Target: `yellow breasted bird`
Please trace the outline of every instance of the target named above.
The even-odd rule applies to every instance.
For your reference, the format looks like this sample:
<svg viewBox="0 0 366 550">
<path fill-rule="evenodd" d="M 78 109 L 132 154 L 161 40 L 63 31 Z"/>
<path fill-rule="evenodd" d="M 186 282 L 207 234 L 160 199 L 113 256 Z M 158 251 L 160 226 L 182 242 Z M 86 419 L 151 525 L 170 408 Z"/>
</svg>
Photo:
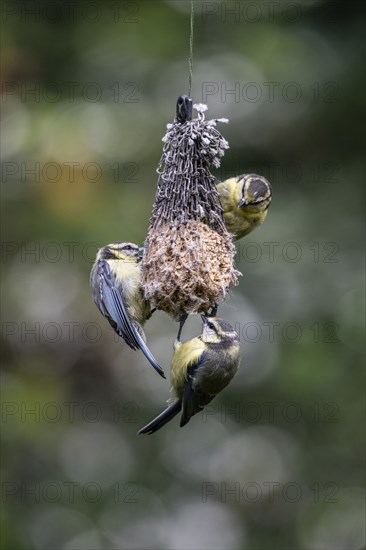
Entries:
<svg viewBox="0 0 366 550">
<path fill-rule="evenodd" d="M 240 239 L 251 232 L 254 228 L 262 224 L 266 217 L 272 198 L 272 193 L 271 184 L 262 176 L 255 174 L 243 174 L 243 175 L 227 179 L 216 186 L 219 193 L 224 212 L 224 218 L 226 227 L 229 232 L 233 234 L 236 240 Z"/>
<path fill-rule="evenodd" d="M 229 384 L 238 369 L 240 360 L 240 350 L 238 336 L 230 324 L 223 320 L 215 317 L 209 317 L 202 315 L 203 325 L 203 330 L 201 335 L 182 344 L 178 339 L 173 346 L 175 350 L 171 365 L 171 375 L 172 391 L 175 397 L 174 402 L 157 417 L 140 430 L 138 434 L 151 434 L 157 431 L 173 418 L 182 410 L 180 426 L 187 424 L 191 417 L 200 411 L 221 391 Z"/>
<path fill-rule="evenodd" d="M 152 312 L 149 302 L 144 299 L 143 290 L 141 284 L 141 269 L 139 253 L 140 249 L 137 244 L 126 242 L 114 242 L 100 249 L 97 254 L 96 260 L 91 271 L 90 280 L 93 298 L 95 303 L 102 314 L 108 321 L 117 334 L 122 337 L 129 346 L 135 350 L 140 349 L 151 364 L 160 375 L 165 378 L 164 372 L 146 345 L 146 339 L 142 326 L 146 320 L 151 317 Z"/>
</svg>

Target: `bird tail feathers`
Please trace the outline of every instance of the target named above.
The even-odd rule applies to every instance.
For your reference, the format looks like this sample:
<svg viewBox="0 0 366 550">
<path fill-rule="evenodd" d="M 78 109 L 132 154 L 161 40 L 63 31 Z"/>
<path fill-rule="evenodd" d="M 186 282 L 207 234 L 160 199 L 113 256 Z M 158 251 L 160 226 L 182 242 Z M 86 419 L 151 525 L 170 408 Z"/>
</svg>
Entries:
<svg viewBox="0 0 366 550">
<path fill-rule="evenodd" d="M 153 420 L 141 429 L 139 430 L 138 434 L 151 434 L 157 431 L 176 416 L 180 411 L 182 407 L 181 401 L 177 401 L 171 405 L 161 413 Z"/>
</svg>

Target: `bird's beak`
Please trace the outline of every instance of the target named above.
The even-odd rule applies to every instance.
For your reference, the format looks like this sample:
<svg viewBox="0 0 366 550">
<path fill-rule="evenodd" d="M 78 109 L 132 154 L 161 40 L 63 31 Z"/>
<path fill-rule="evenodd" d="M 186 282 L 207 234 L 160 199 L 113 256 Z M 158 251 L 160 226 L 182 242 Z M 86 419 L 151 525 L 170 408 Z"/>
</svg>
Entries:
<svg viewBox="0 0 366 550">
<path fill-rule="evenodd" d="M 141 247 L 139 247 L 139 252 L 144 252 L 145 251 L 145 247 L 143 246 Z"/>
<path fill-rule="evenodd" d="M 244 206 L 247 206 L 248 204 L 244 197 L 239 201 L 238 207 L 240 208 Z"/>
<path fill-rule="evenodd" d="M 201 318 L 204 324 L 208 323 L 207 322 L 207 318 L 208 320 L 207 316 L 204 316 L 206 315 L 201 314 Z"/>
</svg>

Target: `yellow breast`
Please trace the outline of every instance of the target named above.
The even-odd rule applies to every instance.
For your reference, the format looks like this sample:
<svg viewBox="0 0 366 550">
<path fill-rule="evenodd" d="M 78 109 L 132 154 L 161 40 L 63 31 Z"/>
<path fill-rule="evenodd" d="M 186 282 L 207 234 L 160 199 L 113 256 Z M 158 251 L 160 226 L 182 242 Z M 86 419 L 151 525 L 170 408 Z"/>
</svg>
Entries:
<svg viewBox="0 0 366 550">
<path fill-rule="evenodd" d="M 249 207 L 243 207 L 239 208 L 238 205 L 241 199 L 241 193 L 242 185 L 233 177 L 217 185 L 224 212 L 224 219 L 227 230 L 234 235 L 237 240 L 250 233 L 254 228 L 262 223 L 267 215 L 267 211 L 259 210 L 253 206 Z"/>
<path fill-rule="evenodd" d="M 205 345 L 200 338 L 194 338 L 183 344 L 176 350 L 173 356 L 171 364 L 171 378 L 172 388 L 176 396 L 180 398 L 182 395 L 184 383 L 186 382 L 187 368 L 192 364 L 196 364 L 205 350 Z"/>
<path fill-rule="evenodd" d="M 124 300 L 128 308 L 128 312 L 131 319 L 143 324 L 151 315 L 151 311 L 149 303 L 144 298 L 141 283 L 141 270 L 140 265 L 136 262 L 129 262 L 117 260 L 110 260 L 109 264 L 123 293 Z"/>
</svg>

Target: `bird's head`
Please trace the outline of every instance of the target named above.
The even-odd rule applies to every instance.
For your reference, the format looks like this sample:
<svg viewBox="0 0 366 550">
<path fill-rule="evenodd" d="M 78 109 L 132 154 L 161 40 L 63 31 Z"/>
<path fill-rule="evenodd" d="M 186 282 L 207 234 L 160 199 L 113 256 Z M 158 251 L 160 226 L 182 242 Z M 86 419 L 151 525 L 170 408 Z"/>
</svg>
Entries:
<svg viewBox="0 0 366 550">
<path fill-rule="evenodd" d="M 265 177 L 255 174 L 246 174 L 241 176 L 237 179 L 238 185 L 241 185 L 241 193 L 238 208 L 245 208 L 251 210 L 249 211 L 257 212 L 266 210 L 270 205 L 272 198 L 272 192 L 271 185 Z"/>
<path fill-rule="evenodd" d="M 139 261 L 140 249 L 138 245 L 133 243 L 127 242 L 115 242 L 110 244 L 109 244 L 100 249 L 97 256 L 97 260 L 119 260 L 124 261 L 135 262 Z"/>
<path fill-rule="evenodd" d="M 221 343 L 223 342 L 238 343 L 238 335 L 230 324 L 224 320 L 216 317 L 209 317 L 201 314 L 201 316 L 203 323 L 202 341 L 206 343 Z"/>
</svg>

